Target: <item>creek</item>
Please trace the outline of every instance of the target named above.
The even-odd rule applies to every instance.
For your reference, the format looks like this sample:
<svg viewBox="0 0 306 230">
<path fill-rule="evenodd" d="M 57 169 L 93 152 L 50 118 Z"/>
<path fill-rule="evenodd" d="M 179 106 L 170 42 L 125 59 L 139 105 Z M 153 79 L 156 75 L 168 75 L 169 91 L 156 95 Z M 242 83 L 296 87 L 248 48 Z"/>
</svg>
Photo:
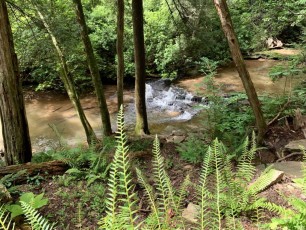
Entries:
<svg viewBox="0 0 306 230">
<path fill-rule="evenodd" d="M 205 86 L 203 82 L 203 76 L 197 76 L 197 77 L 182 79 L 174 85 L 169 85 L 167 81 L 158 80 L 153 82 L 148 82 L 146 86 L 147 111 L 150 130 L 152 134 L 160 134 L 171 133 L 171 129 L 175 128 L 183 130 L 187 133 L 200 128 L 203 123 L 200 110 L 208 104 L 204 97 L 194 96 L 197 95 L 205 95 Z M 85 144 L 85 135 L 82 127 L 67 96 L 50 92 L 32 92 L 32 94 L 27 93 L 26 104 L 26 109 L 32 143 L 34 152 L 49 150 L 56 147 L 59 139 L 50 125 L 53 124 L 63 140 L 69 145 Z M 292 80 L 284 78 L 273 83 L 268 76 L 269 69 L 275 65 L 283 62 L 273 60 L 260 59 L 256 60 L 246 60 L 247 67 L 258 93 L 281 94 L 289 90 L 300 81 L 296 77 Z M 231 65 L 227 67 L 220 69 L 215 79 L 215 83 L 223 86 L 224 93 L 235 91 L 244 91 L 235 67 Z M 97 103 L 94 94 L 89 94 L 81 98 L 81 102 L 87 117 L 98 136 L 101 136 L 101 122 Z M 134 118 L 135 111 L 133 102 L 134 92 L 132 88 L 124 90 L 125 116 L 126 125 L 128 130 L 133 130 Z M 108 85 L 104 87 L 113 127 L 113 131 L 115 128 L 117 107 L 116 86 L 112 85 Z M 0 138 L 0 149 L 3 149 L 2 132 Z"/>
</svg>

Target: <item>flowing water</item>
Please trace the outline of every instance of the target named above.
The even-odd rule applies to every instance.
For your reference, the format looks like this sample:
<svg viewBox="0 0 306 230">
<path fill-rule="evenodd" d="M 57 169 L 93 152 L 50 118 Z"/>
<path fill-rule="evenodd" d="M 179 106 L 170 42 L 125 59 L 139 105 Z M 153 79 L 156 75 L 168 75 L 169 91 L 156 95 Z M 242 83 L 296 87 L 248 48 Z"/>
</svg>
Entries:
<svg viewBox="0 0 306 230">
<path fill-rule="evenodd" d="M 200 118 L 199 111 L 208 104 L 204 97 L 195 96 L 196 94 L 205 96 L 205 85 L 203 85 L 203 76 L 181 80 L 177 85 L 171 85 L 166 81 L 160 80 L 146 83 L 146 95 L 148 119 L 151 133 L 158 134 L 170 127 L 177 127 L 185 130 L 198 129 L 203 121 Z M 34 94 L 32 98 L 26 99 L 26 109 L 32 143 L 34 152 L 46 150 L 52 148 L 56 145 L 59 138 L 49 125 L 54 125 L 62 138 L 70 145 L 75 145 L 79 143 L 85 143 L 85 135 L 82 127 L 67 96 L 59 94 L 38 92 Z M 246 60 L 247 66 L 255 86 L 259 94 L 263 93 L 278 94 L 282 93 L 298 82 L 297 80 L 291 81 L 287 79 L 282 79 L 276 82 L 272 82 L 268 76 L 269 68 L 281 62 L 270 60 Z M 243 91 L 243 88 L 234 66 L 229 67 L 219 70 L 216 79 L 216 84 L 223 85 L 225 92 L 238 91 Z M 94 95 L 90 94 L 80 99 L 88 119 L 99 137 L 101 134 L 101 122 L 97 102 Z M 125 113 L 125 118 L 128 129 L 132 130 L 135 122 L 134 93 L 133 89 L 126 89 L 124 93 Z M 116 86 L 105 86 L 108 107 L 111 115 L 112 124 L 115 131 L 115 126 L 117 107 Z M 3 149 L 2 135 L 0 135 L 0 149 Z"/>
</svg>

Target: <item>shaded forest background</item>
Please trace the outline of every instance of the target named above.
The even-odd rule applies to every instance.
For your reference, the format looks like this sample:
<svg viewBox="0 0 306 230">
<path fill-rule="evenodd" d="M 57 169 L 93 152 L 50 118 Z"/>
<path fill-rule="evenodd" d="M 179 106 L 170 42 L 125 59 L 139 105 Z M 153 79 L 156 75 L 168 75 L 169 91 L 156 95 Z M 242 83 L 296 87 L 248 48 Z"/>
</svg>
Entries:
<svg viewBox="0 0 306 230">
<path fill-rule="evenodd" d="M 178 1 L 146 0 L 144 4 L 144 30 L 146 53 L 146 66 L 148 76 L 160 76 L 173 79 L 191 74 L 200 69 L 204 58 L 216 61 L 221 65 L 228 63 L 230 59 L 230 54 L 227 43 L 221 28 L 219 19 L 212 1 L 200 1 L 194 0 Z M 266 48 L 266 42 L 269 37 L 277 38 L 287 45 L 302 44 L 305 40 L 305 1 L 301 0 L 297 1 L 289 0 L 273 1 L 232 0 L 228 2 L 233 22 L 242 51 L 244 55 Z M 42 23 L 37 18 L 35 9 L 26 1 L 14 1 L 11 5 L 11 20 L 16 52 L 18 56 L 23 82 L 27 84 L 36 84 L 36 90 L 47 89 L 64 89 L 59 79 L 60 67 L 56 54 Z M 91 89 L 91 81 L 79 33 L 79 28 L 76 20 L 72 1 L 61 1 L 52 0 L 40 2 L 40 8 L 54 32 L 65 53 L 66 58 L 79 90 L 84 91 Z M 83 4 L 91 39 L 99 66 L 99 70 L 104 82 L 115 82 L 116 76 L 116 9 L 115 1 L 105 0 L 84 0 Z M 133 37 L 131 11 L 131 3 L 127 0 L 125 7 L 124 55 L 125 63 L 125 77 L 130 78 L 134 76 Z M 18 8 L 14 7 L 15 2 Z"/>
</svg>

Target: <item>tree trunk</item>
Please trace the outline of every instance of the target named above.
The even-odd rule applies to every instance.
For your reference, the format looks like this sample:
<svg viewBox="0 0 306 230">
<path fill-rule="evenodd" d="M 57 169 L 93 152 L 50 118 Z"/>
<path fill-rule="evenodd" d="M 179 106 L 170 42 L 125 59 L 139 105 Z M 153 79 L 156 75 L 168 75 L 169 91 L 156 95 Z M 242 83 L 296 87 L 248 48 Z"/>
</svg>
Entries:
<svg viewBox="0 0 306 230">
<path fill-rule="evenodd" d="M 135 68 L 135 96 L 136 118 L 136 124 L 135 131 L 137 135 L 149 134 L 149 130 L 148 125 L 146 108 L 145 89 L 145 79 L 146 75 L 145 68 L 145 50 L 144 43 L 143 20 L 143 0 L 132 0 L 132 12 L 133 28 L 134 46 Z"/>
<path fill-rule="evenodd" d="M 32 153 L 29 131 L 21 85 L 17 57 L 15 53 L 12 34 L 5 0 L 0 0 L 0 110 L 5 156 L 5 161 L 7 165 L 30 162 L 31 161 Z"/>
<path fill-rule="evenodd" d="M 123 51 L 124 41 L 124 0 L 117 0 L 117 41 L 116 45 L 117 51 L 117 91 L 118 111 L 119 111 L 121 105 L 123 105 L 123 88 L 124 68 L 124 55 Z"/>
<path fill-rule="evenodd" d="M 218 13 L 224 33 L 228 41 L 232 57 L 235 64 L 238 72 L 243 84 L 255 117 L 257 129 L 258 129 L 258 135 L 257 139 L 259 143 L 261 143 L 266 132 L 267 126 L 262 112 L 260 103 L 255 89 L 246 66 L 242 55 L 240 49 L 239 45 L 233 26 L 226 0 L 213 0 Z"/>
<path fill-rule="evenodd" d="M 25 173 L 20 175 L 21 176 L 15 179 L 18 181 L 13 181 L 19 183 L 20 183 L 24 181 L 30 176 L 34 176 L 40 173 L 42 177 L 45 173 L 49 173 L 46 175 L 50 176 L 55 175 L 61 175 L 65 173 L 65 172 L 69 167 L 69 165 L 61 161 L 51 161 L 49 162 L 35 163 L 31 163 L 16 165 L 4 167 L 0 168 L 0 178 L 4 177 L 6 175 L 16 173 L 22 170 L 26 170 L 26 172 Z"/>
<path fill-rule="evenodd" d="M 73 0 L 73 1 L 75 5 L 75 11 L 77 16 L 77 20 L 80 26 L 81 30 L 81 35 L 84 46 L 88 64 L 91 74 L 95 90 L 99 105 L 101 115 L 102 119 L 103 129 L 103 134 L 107 136 L 111 135 L 112 133 L 110 118 L 110 117 L 104 93 L 102 82 L 99 71 L 98 67 L 94 54 L 92 46 L 90 39 L 88 35 L 88 31 L 83 11 L 81 0 Z"/>
<path fill-rule="evenodd" d="M 70 72 L 69 71 L 67 63 L 65 57 L 57 40 L 52 31 L 41 12 L 39 10 L 37 6 L 36 8 L 37 12 L 43 24 L 49 35 L 56 50 L 63 70 L 63 74 L 60 74 L 61 80 L 63 81 L 65 88 L 72 103 L 75 109 L 85 131 L 86 137 L 87 137 L 87 141 L 89 145 L 98 141 L 96 136 L 93 130 L 86 117 L 83 109 L 80 102 L 78 94 L 76 90 L 74 82 Z"/>
</svg>

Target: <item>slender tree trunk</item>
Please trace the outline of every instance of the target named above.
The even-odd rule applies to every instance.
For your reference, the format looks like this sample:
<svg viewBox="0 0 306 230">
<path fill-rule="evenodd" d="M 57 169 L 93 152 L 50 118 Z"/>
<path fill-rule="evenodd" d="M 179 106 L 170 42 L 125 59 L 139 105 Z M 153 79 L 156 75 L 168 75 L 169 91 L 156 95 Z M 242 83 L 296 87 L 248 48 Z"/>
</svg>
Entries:
<svg viewBox="0 0 306 230">
<path fill-rule="evenodd" d="M 226 0 L 213 0 L 218 13 L 221 23 L 224 32 L 228 42 L 233 60 L 236 66 L 238 72 L 243 84 L 250 103 L 252 109 L 255 116 L 256 124 L 258 131 L 258 143 L 262 142 L 262 141 L 267 129 L 267 126 L 262 112 L 260 103 L 255 89 L 244 61 L 235 32 L 233 26 Z"/>
<path fill-rule="evenodd" d="M 21 86 L 17 57 L 15 53 L 12 34 L 5 0 L 0 0 L 0 114 L 2 125 L 2 130 L 5 155 L 5 161 L 7 165 L 30 162 L 32 155 L 32 151 L 30 138 L 23 96 Z"/>
<path fill-rule="evenodd" d="M 145 50 L 144 43 L 143 20 L 143 0 L 132 0 L 132 11 L 133 29 L 134 45 L 135 67 L 135 96 L 136 118 L 136 124 L 135 131 L 137 135 L 149 134 L 149 130 L 148 125 L 146 108 L 145 89 L 145 79 L 146 75 L 145 68 Z"/>
<path fill-rule="evenodd" d="M 37 12 L 42 22 L 50 37 L 58 55 L 62 67 L 63 73 L 64 74 L 60 74 L 61 80 L 63 81 L 65 88 L 72 103 L 75 109 L 85 131 L 86 137 L 87 137 L 87 141 L 89 145 L 93 143 L 97 142 L 97 138 L 94 132 L 85 115 L 83 108 L 82 108 L 78 94 L 76 90 L 74 82 L 70 72 L 69 71 L 68 67 L 67 62 L 59 44 L 51 29 L 45 19 L 43 15 L 39 10 L 36 6 L 36 8 Z"/>
<path fill-rule="evenodd" d="M 120 107 L 123 103 L 123 88 L 124 68 L 124 55 L 123 51 L 124 41 L 124 0 L 117 0 L 117 41 L 116 45 L 117 51 L 117 90 L 118 112 L 120 108 Z"/>
<path fill-rule="evenodd" d="M 81 0 L 73 0 L 73 1 L 75 5 L 75 10 L 77 17 L 77 19 L 81 29 L 81 35 L 84 45 L 88 64 L 91 74 L 93 82 L 95 89 L 96 95 L 98 99 L 99 106 L 102 119 L 103 129 L 103 134 L 107 136 L 111 135 L 112 133 L 110 118 L 110 117 L 104 93 L 102 82 L 99 71 L 98 67 L 94 54 L 92 46 L 90 39 L 88 35 L 88 31 L 83 11 Z"/>
</svg>

